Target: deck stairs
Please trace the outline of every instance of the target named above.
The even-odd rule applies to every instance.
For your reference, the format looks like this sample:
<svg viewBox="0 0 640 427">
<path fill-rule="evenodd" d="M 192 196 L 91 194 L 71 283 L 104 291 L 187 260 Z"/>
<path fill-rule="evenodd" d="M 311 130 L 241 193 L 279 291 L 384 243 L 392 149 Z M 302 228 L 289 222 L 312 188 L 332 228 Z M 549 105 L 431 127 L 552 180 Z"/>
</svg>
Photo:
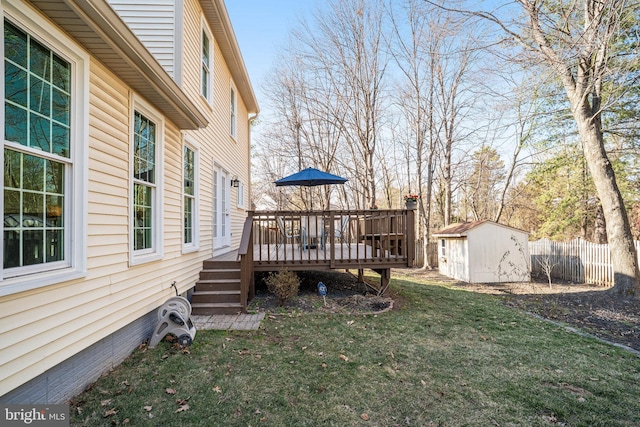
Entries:
<svg viewBox="0 0 640 427">
<path fill-rule="evenodd" d="M 241 273 L 239 261 L 227 261 L 205 260 L 200 275 L 199 279 L 196 283 L 191 303 L 192 307 L 192 314 L 197 315 L 232 314 L 242 313 L 243 309 L 241 298 Z"/>
</svg>

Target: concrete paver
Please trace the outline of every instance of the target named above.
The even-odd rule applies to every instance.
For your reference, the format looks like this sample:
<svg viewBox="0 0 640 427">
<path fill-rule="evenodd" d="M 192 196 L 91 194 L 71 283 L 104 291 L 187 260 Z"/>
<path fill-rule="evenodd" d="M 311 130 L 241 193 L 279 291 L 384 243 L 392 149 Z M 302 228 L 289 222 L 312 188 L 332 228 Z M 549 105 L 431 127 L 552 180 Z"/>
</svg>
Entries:
<svg viewBox="0 0 640 427">
<path fill-rule="evenodd" d="M 254 314 L 213 315 L 193 315 L 190 318 L 197 330 L 255 330 L 259 329 L 261 321 L 266 317 L 264 312 Z"/>
</svg>

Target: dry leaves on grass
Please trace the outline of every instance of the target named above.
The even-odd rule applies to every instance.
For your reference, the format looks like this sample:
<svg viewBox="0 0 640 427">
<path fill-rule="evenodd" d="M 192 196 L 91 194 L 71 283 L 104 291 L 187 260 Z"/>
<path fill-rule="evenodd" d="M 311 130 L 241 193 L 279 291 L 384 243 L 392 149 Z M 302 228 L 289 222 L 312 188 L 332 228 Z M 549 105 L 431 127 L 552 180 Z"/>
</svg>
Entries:
<svg viewBox="0 0 640 427">
<path fill-rule="evenodd" d="M 184 399 L 177 399 L 176 402 L 179 407 L 180 408 L 176 409 L 175 413 L 178 413 L 186 411 L 190 409 L 190 407 L 188 403 L 188 400 Z"/>
<path fill-rule="evenodd" d="M 113 408 L 106 411 L 105 412 L 103 416 L 105 418 L 107 418 L 116 415 L 118 411 Z"/>
</svg>

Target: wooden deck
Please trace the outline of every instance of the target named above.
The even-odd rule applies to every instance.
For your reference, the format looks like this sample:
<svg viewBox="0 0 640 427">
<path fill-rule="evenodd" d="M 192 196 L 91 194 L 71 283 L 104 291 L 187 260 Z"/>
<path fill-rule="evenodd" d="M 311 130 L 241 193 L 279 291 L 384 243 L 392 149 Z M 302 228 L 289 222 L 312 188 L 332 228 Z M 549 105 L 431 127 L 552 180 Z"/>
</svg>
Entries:
<svg viewBox="0 0 640 427">
<path fill-rule="evenodd" d="M 288 211 L 250 211 L 246 221 L 239 249 L 206 261 L 201 274 L 201 289 L 214 281 L 216 267 L 227 273 L 232 266 L 240 277 L 239 304 L 243 311 L 254 292 L 253 273 L 257 271 L 275 271 L 285 268 L 292 271 L 303 270 L 357 269 L 361 276 L 364 269 L 370 269 L 380 274 L 380 293 L 384 292 L 389 282 L 391 268 L 404 268 L 413 265 L 415 249 L 415 227 L 413 210 L 333 210 L 300 212 Z M 216 292 L 209 288 L 201 293 L 210 296 Z M 226 289 L 223 294 L 228 296 L 230 290 Z M 207 303 L 212 304 L 218 303 L 212 299 Z M 197 283 L 194 296 L 199 292 Z"/>
<path fill-rule="evenodd" d="M 283 267 L 293 270 L 315 269 L 378 268 L 404 267 L 412 265 L 415 247 L 413 211 L 401 210 L 378 210 L 344 211 L 339 210 L 319 212 L 293 212 L 289 211 L 253 212 L 250 216 L 252 224 L 253 264 L 256 270 L 271 270 Z"/>
<path fill-rule="evenodd" d="M 346 244 L 329 245 L 319 250 L 313 244 L 309 249 L 305 248 L 298 244 L 285 246 L 274 244 L 269 245 L 253 245 L 254 269 L 259 270 L 271 270 L 277 266 L 281 266 L 294 267 L 298 265 L 305 268 L 305 264 L 321 264 L 329 266 L 338 263 L 342 263 L 354 259 L 373 259 L 373 255 L 375 250 L 371 245 L 363 244 L 352 245 Z M 206 261 L 217 262 L 238 261 L 238 251 L 234 250 L 209 259 Z"/>
</svg>

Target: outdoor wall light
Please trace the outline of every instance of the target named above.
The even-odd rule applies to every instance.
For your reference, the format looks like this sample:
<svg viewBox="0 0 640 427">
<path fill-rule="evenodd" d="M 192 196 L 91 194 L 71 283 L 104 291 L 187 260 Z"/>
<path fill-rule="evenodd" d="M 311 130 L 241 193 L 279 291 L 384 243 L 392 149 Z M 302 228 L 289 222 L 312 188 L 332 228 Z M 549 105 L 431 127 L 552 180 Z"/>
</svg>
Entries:
<svg viewBox="0 0 640 427">
<path fill-rule="evenodd" d="M 230 182 L 232 187 L 236 187 L 235 188 L 239 187 L 240 183 L 240 181 L 237 176 L 234 176 L 231 180 Z"/>
</svg>

